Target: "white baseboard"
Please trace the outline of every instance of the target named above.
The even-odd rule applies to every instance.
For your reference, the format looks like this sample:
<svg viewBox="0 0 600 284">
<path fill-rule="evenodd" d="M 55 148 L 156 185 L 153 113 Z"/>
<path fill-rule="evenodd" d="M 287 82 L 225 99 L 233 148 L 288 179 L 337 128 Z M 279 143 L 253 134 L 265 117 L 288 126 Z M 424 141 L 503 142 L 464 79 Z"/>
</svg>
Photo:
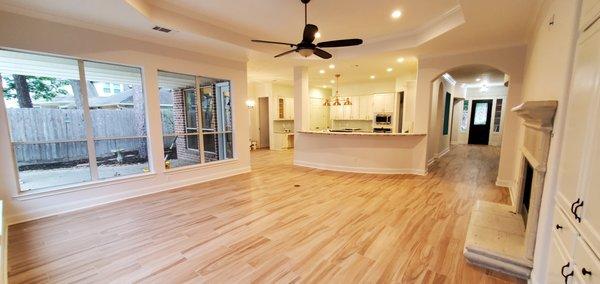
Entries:
<svg viewBox="0 0 600 284">
<path fill-rule="evenodd" d="M 450 147 L 449 147 L 445 149 L 437 155 L 437 159 L 441 158 L 442 157 L 447 154 L 450 150 Z"/>
<path fill-rule="evenodd" d="M 345 172 L 359 173 L 376 174 L 407 174 L 420 175 L 424 176 L 428 173 L 423 169 L 408 169 L 386 168 L 379 168 L 357 167 L 343 166 L 318 163 L 313 163 L 311 162 L 294 160 L 294 165 L 299 166 L 325 170 Z"/>
<path fill-rule="evenodd" d="M 99 197 L 77 201 L 66 204 L 60 204 L 46 207 L 19 214 L 7 216 L 6 221 L 8 225 L 11 225 L 24 222 L 65 213 L 72 212 L 133 198 L 170 190 L 182 187 L 210 181 L 250 172 L 251 170 L 250 166 L 246 166 L 216 173 L 211 175 L 207 175 L 165 183 L 154 186 L 141 188 L 113 194 L 100 196 Z M 70 209 L 64 210 L 65 207 Z"/>
</svg>

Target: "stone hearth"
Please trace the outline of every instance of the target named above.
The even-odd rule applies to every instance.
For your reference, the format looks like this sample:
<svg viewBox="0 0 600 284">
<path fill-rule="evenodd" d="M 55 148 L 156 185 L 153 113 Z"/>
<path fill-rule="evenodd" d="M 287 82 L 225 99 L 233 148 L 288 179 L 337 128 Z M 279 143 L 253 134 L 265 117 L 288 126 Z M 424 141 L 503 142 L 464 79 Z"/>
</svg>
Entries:
<svg viewBox="0 0 600 284">
<path fill-rule="evenodd" d="M 524 119 L 525 132 L 520 150 L 521 154 L 521 167 L 520 175 L 512 190 L 516 197 L 514 206 L 482 201 L 478 201 L 472 210 L 464 250 L 464 255 L 469 263 L 525 279 L 529 278 L 533 264 L 533 259 L 538 222 L 545 176 L 554 116 L 557 106 L 557 101 L 528 101 L 511 110 Z M 529 211 L 523 207 L 523 197 L 527 168 L 527 164 L 531 165 L 533 172 L 530 182 L 531 193 L 529 201 Z"/>
</svg>

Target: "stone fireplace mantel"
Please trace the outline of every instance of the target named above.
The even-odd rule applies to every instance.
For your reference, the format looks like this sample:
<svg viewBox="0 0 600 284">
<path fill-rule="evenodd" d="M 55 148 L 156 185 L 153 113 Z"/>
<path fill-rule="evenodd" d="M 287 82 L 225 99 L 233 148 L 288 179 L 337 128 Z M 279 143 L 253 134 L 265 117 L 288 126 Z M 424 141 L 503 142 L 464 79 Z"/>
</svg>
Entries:
<svg viewBox="0 0 600 284">
<path fill-rule="evenodd" d="M 464 250 L 464 254 L 468 262 L 487 268 L 525 279 L 529 278 L 532 268 L 536 237 L 547 161 L 549 151 L 555 113 L 558 105 L 557 101 L 527 101 L 511 110 L 522 118 L 525 129 L 520 149 L 521 155 L 520 165 L 521 171 L 513 190 L 516 204 L 508 205 L 482 201 L 478 201 L 472 210 Z M 529 184 L 530 195 L 527 203 L 530 210 L 525 209 L 524 200 L 525 184 Z M 529 164 L 534 173 L 527 179 L 526 171 Z"/>
</svg>

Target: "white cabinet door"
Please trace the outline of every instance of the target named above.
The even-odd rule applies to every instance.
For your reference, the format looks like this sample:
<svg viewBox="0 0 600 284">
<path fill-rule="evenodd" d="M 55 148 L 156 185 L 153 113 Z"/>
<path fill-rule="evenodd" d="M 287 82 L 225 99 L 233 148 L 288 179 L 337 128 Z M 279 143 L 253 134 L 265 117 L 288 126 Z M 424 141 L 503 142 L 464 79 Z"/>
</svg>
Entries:
<svg viewBox="0 0 600 284">
<path fill-rule="evenodd" d="M 580 237 L 577 243 L 575 250 L 575 255 L 574 259 L 575 265 L 575 282 L 583 284 L 600 284 L 600 262 L 594 253 Z"/>
<path fill-rule="evenodd" d="M 342 119 L 346 120 L 350 120 L 351 118 L 351 105 L 343 105 L 341 106 L 342 112 Z M 345 102 L 345 99 L 344 100 Z"/>
<path fill-rule="evenodd" d="M 558 172 L 558 184 L 557 203 L 564 208 L 566 212 L 570 212 L 571 206 L 580 197 L 579 190 L 583 186 L 581 174 L 586 167 L 583 163 L 590 154 L 586 149 L 587 137 L 594 125 L 598 123 L 598 117 L 595 109 L 598 93 L 595 87 L 598 80 L 600 57 L 600 30 L 596 26 L 595 31 L 589 31 L 583 34 L 578 44 L 574 68 L 573 78 L 568 102 L 565 127 L 563 137 L 561 156 Z"/>
<path fill-rule="evenodd" d="M 285 119 L 294 119 L 294 99 L 292 98 L 284 98 L 284 115 Z"/>
<path fill-rule="evenodd" d="M 355 96 L 350 98 L 351 102 L 352 102 L 351 109 L 350 119 L 362 119 L 360 113 L 360 97 Z"/>
<path fill-rule="evenodd" d="M 386 94 L 385 97 L 385 112 L 390 113 L 394 112 L 395 110 L 395 94 Z"/>
<path fill-rule="evenodd" d="M 381 94 L 378 94 L 373 96 L 373 111 L 376 113 L 381 113 L 385 112 L 385 103 L 386 105 L 385 95 Z"/>
<path fill-rule="evenodd" d="M 559 239 L 553 236 L 552 243 L 550 247 L 549 260 L 549 264 L 547 273 L 547 284 L 564 284 L 565 282 L 565 275 L 572 275 L 566 277 L 568 280 L 566 283 L 573 283 L 573 275 L 571 274 L 575 268 L 573 261 L 567 258 L 560 247 L 559 243 Z"/>
<path fill-rule="evenodd" d="M 594 110 L 592 112 L 596 117 L 594 122 L 590 122 L 592 129 L 588 129 L 590 136 L 584 151 L 587 162 L 584 163 L 582 177 L 583 175 L 583 182 L 580 195 L 584 203 L 576 213 L 581 216 L 581 222 L 576 225 L 584 238 L 595 251 L 600 253 L 600 118 L 597 116 L 600 112 L 600 88 L 594 93 L 590 95 L 596 99 Z M 598 279 L 600 279 L 600 271 L 598 271 Z"/>
</svg>

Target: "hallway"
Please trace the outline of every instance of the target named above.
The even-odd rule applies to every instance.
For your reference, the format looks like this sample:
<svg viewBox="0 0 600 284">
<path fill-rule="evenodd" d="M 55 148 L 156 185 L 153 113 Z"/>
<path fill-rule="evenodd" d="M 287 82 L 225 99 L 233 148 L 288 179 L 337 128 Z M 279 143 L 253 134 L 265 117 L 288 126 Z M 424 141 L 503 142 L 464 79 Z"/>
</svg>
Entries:
<svg viewBox="0 0 600 284">
<path fill-rule="evenodd" d="M 206 183 L 127 200 L 80 211 L 15 225 L 9 228 L 8 274 L 10 283 L 92 281 L 105 282 L 216 282 L 339 282 L 494 283 L 514 283 L 518 280 L 466 264 L 462 251 L 471 207 L 476 199 L 507 203 L 511 202 L 507 190 L 494 185 L 500 148 L 488 146 L 464 146 L 456 146 L 434 166 L 428 176 L 359 174 L 325 171 L 292 166 L 293 151 L 257 151 L 252 153 L 252 172 Z"/>
</svg>

